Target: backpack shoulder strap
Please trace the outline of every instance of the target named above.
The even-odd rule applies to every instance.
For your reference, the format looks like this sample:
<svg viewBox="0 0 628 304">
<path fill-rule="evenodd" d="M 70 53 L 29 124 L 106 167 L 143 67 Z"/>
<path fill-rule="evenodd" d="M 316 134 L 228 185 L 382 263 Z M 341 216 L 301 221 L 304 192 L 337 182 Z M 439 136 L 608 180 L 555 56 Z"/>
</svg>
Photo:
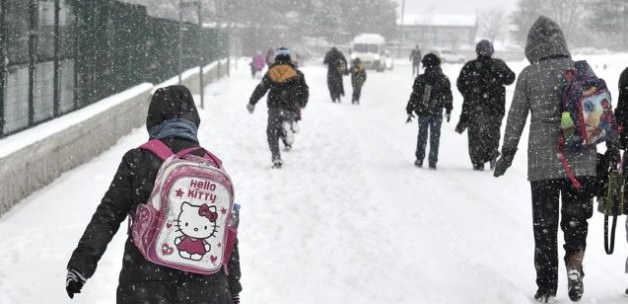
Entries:
<svg viewBox="0 0 628 304">
<path fill-rule="evenodd" d="M 158 139 L 152 139 L 140 146 L 140 148 L 153 152 L 156 155 L 161 159 L 164 160 L 173 155 L 174 153 L 167 145 L 160 140 Z"/>
</svg>

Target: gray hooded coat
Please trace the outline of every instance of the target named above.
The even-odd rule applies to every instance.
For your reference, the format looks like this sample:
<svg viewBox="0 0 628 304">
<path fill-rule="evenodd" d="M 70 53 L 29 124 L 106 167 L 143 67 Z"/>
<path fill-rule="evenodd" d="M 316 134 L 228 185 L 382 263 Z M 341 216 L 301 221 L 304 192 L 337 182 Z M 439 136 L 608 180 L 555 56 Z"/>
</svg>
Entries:
<svg viewBox="0 0 628 304">
<path fill-rule="evenodd" d="M 563 32 L 557 24 L 548 18 L 541 16 L 533 25 L 528 34 L 525 54 L 530 63 L 520 74 L 516 84 L 513 100 L 508 115 L 502 150 L 503 154 L 515 152 L 529 113 L 531 113 L 528 149 L 528 180 L 533 181 L 567 178 L 565 171 L 557 153 L 560 119 L 560 89 L 565 82 L 562 71 L 573 67 L 573 63 L 564 38 Z M 584 148 L 579 152 L 570 154 L 566 153 L 568 163 L 575 176 L 596 176 L 596 148 Z"/>
</svg>

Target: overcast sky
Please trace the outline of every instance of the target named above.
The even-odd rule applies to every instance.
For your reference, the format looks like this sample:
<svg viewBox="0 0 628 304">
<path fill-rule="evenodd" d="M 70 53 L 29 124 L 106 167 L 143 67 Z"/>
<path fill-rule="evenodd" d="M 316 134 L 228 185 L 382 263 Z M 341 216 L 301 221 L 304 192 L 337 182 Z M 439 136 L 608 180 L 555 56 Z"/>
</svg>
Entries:
<svg viewBox="0 0 628 304">
<path fill-rule="evenodd" d="M 405 13 L 429 13 L 464 14 L 472 14 L 478 11 L 488 10 L 494 8 L 502 9 L 506 11 L 512 11 L 519 0 L 438 0 L 434 1 L 428 0 L 405 0 Z M 402 0 L 396 0 L 399 4 L 399 10 L 400 12 Z"/>
</svg>

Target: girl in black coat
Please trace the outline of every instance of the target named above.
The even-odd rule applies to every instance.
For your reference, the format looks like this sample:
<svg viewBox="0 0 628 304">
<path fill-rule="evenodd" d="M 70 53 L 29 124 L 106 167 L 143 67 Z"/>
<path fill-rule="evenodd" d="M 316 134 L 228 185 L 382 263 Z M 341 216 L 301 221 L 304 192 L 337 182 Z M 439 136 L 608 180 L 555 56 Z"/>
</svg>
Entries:
<svg viewBox="0 0 628 304">
<path fill-rule="evenodd" d="M 98 262 L 112 238 L 125 218 L 135 210 L 138 204 L 146 203 L 153 188 L 155 179 L 162 162 L 160 158 L 147 150 L 135 148 L 125 154 L 109 187 L 73 253 L 67 266 L 68 272 L 66 283 L 66 290 L 71 298 L 80 291 L 85 281 L 94 274 Z M 221 271 L 213 275 L 199 275 L 157 265 L 147 261 L 137 249 L 129 235 L 126 242 L 117 291 L 117 303 L 195 303 L 214 304 L 239 303 L 240 277 L 239 256 L 236 244 L 228 265 L 229 275 Z M 197 131 L 200 119 L 190 92 L 185 86 L 171 86 L 159 89 L 154 93 L 149 107 L 146 125 L 151 139 L 160 139 L 175 153 L 186 148 L 198 146 Z"/>
</svg>

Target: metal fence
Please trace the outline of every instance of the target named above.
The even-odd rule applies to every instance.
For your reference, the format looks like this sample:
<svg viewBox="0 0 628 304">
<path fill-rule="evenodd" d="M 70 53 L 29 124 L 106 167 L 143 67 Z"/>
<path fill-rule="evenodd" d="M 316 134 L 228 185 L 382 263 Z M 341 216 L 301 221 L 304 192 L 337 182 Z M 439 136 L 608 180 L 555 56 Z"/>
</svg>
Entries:
<svg viewBox="0 0 628 304">
<path fill-rule="evenodd" d="M 196 24 L 185 23 L 148 16 L 145 7 L 111 0 L 0 0 L 0 60 L 0 91 L 0 138 L 93 103 L 105 97 L 143 82 L 157 83 L 174 76 L 179 72 L 179 55 L 182 70 L 211 62 L 227 55 L 227 35 L 215 29 L 201 28 Z M 179 54 L 180 25 L 182 29 L 182 50 Z"/>
</svg>

